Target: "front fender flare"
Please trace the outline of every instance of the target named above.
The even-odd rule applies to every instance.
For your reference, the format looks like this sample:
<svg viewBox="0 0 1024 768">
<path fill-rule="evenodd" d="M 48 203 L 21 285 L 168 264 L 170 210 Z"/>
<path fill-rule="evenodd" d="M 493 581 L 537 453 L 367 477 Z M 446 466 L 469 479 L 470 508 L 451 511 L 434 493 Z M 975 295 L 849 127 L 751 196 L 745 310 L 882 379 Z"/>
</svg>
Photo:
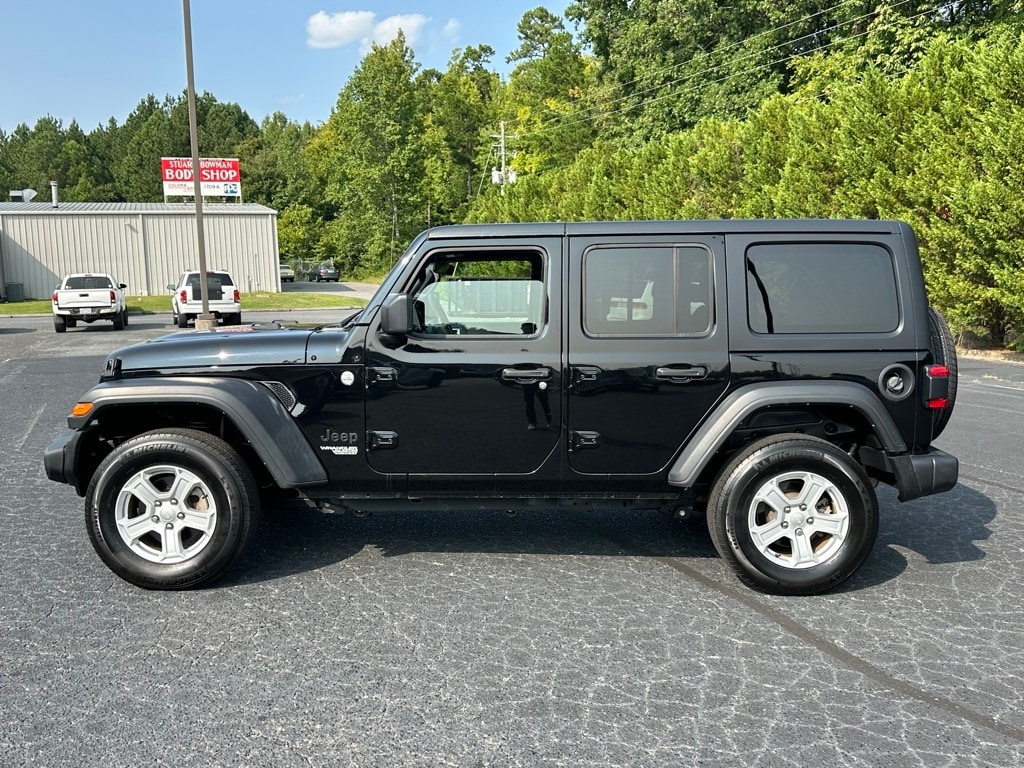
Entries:
<svg viewBox="0 0 1024 768">
<path fill-rule="evenodd" d="M 755 411 L 767 406 L 824 404 L 849 406 L 864 416 L 888 453 L 897 454 L 907 452 L 907 446 L 889 413 L 876 395 L 862 385 L 843 381 L 813 381 L 809 382 L 773 382 L 748 386 L 734 391 L 721 402 L 694 434 L 668 472 L 668 484 L 688 489 L 695 484 L 705 467 L 740 423 Z"/>
<path fill-rule="evenodd" d="M 103 382 L 89 390 L 80 400 L 94 404 L 88 416 L 68 418 L 70 429 L 80 430 L 103 415 L 104 411 L 122 405 L 169 403 L 205 405 L 224 414 L 250 443 L 278 485 L 284 488 L 302 487 L 326 483 L 329 477 L 326 470 L 290 414 L 269 389 L 249 380 L 233 378 L 191 377 L 173 379 L 134 379 Z"/>
</svg>

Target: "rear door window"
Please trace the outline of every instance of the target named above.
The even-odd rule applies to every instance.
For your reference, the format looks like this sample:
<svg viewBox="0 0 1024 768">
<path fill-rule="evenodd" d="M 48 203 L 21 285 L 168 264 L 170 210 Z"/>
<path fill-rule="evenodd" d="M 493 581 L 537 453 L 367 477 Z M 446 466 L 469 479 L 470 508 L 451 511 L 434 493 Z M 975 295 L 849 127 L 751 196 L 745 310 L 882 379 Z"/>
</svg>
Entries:
<svg viewBox="0 0 1024 768">
<path fill-rule="evenodd" d="M 584 329 L 589 336 L 669 336 L 702 335 L 710 332 L 713 316 L 711 254 L 703 245 L 618 245 L 593 247 L 584 254 Z"/>
</svg>

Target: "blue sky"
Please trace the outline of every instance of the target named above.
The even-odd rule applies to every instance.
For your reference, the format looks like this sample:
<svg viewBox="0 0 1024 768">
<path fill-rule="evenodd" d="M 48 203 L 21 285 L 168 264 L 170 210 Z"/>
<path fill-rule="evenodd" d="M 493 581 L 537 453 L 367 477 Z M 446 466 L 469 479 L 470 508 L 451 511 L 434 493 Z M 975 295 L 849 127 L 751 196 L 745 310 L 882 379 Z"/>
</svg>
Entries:
<svg viewBox="0 0 1024 768">
<path fill-rule="evenodd" d="M 316 122 L 327 119 L 339 93 L 373 41 L 386 42 L 402 26 L 421 67 L 445 68 L 453 48 L 488 43 L 496 52 L 491 66 L 506 74 L 505 56 L 518 45 L 516 27 L 524 12 L 542 4 L 556 15 L 563 12 L 568 0 L 510 0 L 494 3 L 481 0 L 382 2 L 315 0 L 191 0 L 196 90 L 210 92 L 221 102 L 237 102 L 257 121 L 278 110 L 293 120 Z M 181 94 L 186 84 L 182 2 L 173 0 L 0 0 L 0 52 L 5 62 L 0 81 L 0 130 L 10 133 L 19 123 L 33 124 L 48 113 L 68 124 L 75 118 L 86 132 L 114 117 L 120 125 L 145 95 Z"/>
</svg>

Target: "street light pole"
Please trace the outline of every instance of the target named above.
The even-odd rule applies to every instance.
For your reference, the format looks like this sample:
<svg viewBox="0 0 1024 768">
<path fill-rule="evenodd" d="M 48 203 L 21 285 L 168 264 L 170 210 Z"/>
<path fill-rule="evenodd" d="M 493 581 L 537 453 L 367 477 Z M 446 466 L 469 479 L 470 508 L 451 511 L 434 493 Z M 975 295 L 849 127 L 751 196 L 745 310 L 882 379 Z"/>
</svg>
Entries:
<svg viewBox="0 0 1024 768">
<path fill-rule="evenodd" d="M 190 4 L 189 0 L 183 0 L 185 46 L 187 74 L 187 93 L 194 193 L 202 309 L 202 314 L 197 317 L 195 324 L 197 330 L 212 330 L 215 324 L 215 318 L 209 313 L 209 296 L 203 220 L 203 212 L 200 171 L 194 77 L 191 27 Z"/>
</svg>

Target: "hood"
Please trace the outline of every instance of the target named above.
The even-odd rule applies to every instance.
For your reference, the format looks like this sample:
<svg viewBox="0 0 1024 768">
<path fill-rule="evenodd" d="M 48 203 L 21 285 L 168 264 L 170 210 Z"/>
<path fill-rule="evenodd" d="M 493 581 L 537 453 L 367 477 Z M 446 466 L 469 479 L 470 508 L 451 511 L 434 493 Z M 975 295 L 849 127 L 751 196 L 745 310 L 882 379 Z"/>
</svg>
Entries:
<svg viewBox="0 0 1024 768">
<path fill-rule="evenodd" d="M 308 329 L 283 328 L 234 327 L 227 329 L 175 333 L 135 345 L 118 349 L 108 357 L 104 371 L 104 378 L 110 378 L 115 371 L 154 371 L 167 372 L 186 369 L 233 368 L 260 365 L 294 365 L 306 363 L 308 338 L 315 332 Z M 348 333 L 332 327 L 332 332 L 346 337 Z"/>
</svg>

